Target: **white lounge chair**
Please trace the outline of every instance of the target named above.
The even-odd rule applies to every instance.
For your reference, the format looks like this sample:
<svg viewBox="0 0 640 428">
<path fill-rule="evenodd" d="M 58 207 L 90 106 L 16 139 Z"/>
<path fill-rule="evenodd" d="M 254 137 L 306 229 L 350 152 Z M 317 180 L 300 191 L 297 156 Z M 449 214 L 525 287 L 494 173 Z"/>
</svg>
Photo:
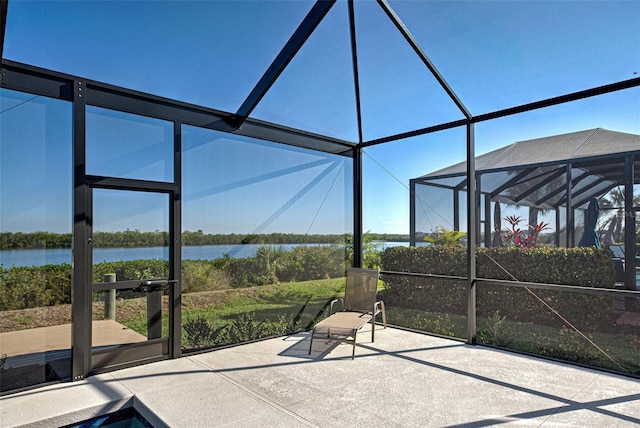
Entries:
<svg viewBox="0 0 640 428">
<path fill-rule="evenodd" d="M 383 325 L 386 329 L 386 315 L 383 301 L 377 301 L 377 291 L 379 276 L 379 271 L 375 269 L 352 268 L 347 271 L 347 280 L 344 298 L 334 299 L 330 305 L 330 316 L 316 324 L 312 330 L 309 349 L 309 354 L 311 354 L 314 336 L 319 335 L 330 339 L 353 343 L 352 359 L 355 358 L 356 332 L 363 327 L 367 322 L 371 322 L 372 326 L 371 341 L 374 342 L 375 336 L 375 319 L 378 314 L 382 314 Z M 334 313 L 334 303 L 342 301 L 342 310 Z"/>
</svg>

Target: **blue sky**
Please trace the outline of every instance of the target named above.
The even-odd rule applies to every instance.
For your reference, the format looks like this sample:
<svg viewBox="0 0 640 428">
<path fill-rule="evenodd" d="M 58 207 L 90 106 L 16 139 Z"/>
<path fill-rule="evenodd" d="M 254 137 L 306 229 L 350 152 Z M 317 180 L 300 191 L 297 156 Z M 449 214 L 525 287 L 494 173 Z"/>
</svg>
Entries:
<svg viewBox="0 0 640 428">
<path fill-rule="evenodd" d="M 14 1 L 10 2 L 4 54 L 5 58 L 227 111 L 236 110 L 313 4 L 308 1 L 212 1 L 184 2 Z M 640 1 L 433 1 L 390 1 L 391 5 L 458 96 L 474 115 L 635 77 L 640 71 Z M 365 141 L 462 117 L 374 1 L 355 2 L 364 134 Z M 253 117 L 356 141 L 357 133 L 346 2 L 339 0 L 253 113 Z M 465 159 L 464 130 L 453 130 L 366 149 L 364 176 L 364 230 L 408 234 L 408 180 Z M 278 198 L 262 201 L 262 210 L 244 208 L 246 218 L 220 218 L 220 206 L 202 207 L 216 198 L 201 198 L 193 205 L 217 214 L 200 228 L 210 232 L 269 232 L 287 228 L 296 233 L 341 232 L 350 224 L 330 214 L 344 209 L 346 171 L 331 157 L 326 164 L 307 169 L 298 186 L 283 189 Z M 477 154 L 522 140 L 598 127 L 640 134 L 640 91 L 636 89 L 476 125 Z M 10 175 L 4 161 L 1 229 L 70 229 L 69 221 L 57 227 L 22 209 L 25 192 L 7 192 Z M 259 153 L 248 149 L 244 154 L 247 165 L 263 165 L 288 153 L 283 168 L 314 162 L 312 153 L 266 149 Z M 29 138 L 27 133 L 12 134 L 8 113 L 3 115 L 2 141 Z M 122 167 L 126 170 L 167 171 L 157 162 L 143 166 Z M 71 203 L 54 197 L 43 209 L 52 212 Z M 55 134 L 46 138 L 63 139 L 66 128 L 39 130 Z M 214 177 L 232 176 L 238 170 L 229 165 Z M 165 140 L 162 131 L 138 148 Z M 101 134 L 107 141 L 120 127 L 113 125 Z M 50 176 L 34 174 L 45 188 Z M 225 203 L 242 208 L 242 202 L 226 198 Z M 14 116 L 29 109 L 26 105 L 11 111 Z M 15 101 L 4 96 L 2 110 Z M 209 175 L 205 166 L 191 174 Z M 192 229 L 188 214 L 183 227 Z M 223 141 L 216 134 L 207 141 Z M 3 143 L 3 159 L 9 158 Z M 62 154 L 47 153 L 48 159 Z M 266 192 L 255 189 L 254 196 Z"/>
</svg>

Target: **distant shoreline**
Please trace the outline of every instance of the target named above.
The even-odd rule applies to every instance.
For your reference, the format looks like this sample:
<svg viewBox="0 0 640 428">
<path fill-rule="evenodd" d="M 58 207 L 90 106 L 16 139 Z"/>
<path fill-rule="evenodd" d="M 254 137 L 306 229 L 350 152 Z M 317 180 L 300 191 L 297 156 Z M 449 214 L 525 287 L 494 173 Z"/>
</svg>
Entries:
<svg viewBox="0 0 640 428">
<path fill-rule="evenodd" d="M 260 234 L 208 234 L 200 231 L 183 231 L 182 236 L 182 247 L 210 245 L 244 245 L 248 244 L 271 245 L 310 244 L 334 244 L 345 245 L 352 241 L 352 236 L 348 234 L 296 234 L 282 233 Z M 98 248 L 123 248 L 160 247 L 168 245 L 168 232 L 142 232 L 138 230 L 127 230 L 115 232 L 94 232 L 93 237 L 93 247 Z M 0 250 L 72 248 L 72 233 L 64 233 L 36 232 L 31 233 L 15 232 L 1 232 L 0 237 Z M 366 241 L 393 242 L 409 242 L 409 234 L 389 234 L 365 233 Z"/>
<path fill-rule="evenodd" d="M 339 244 L 323 244 L 301 243 L 299 244 L 232 244 L 189 246 L 182 246 L 182 260 L 213 260 L 227 256 L 231 258 L 239 258 L 254 257 L 260 247 L 272 245 L 276 247 L 280 247 L 287 251 L 299 246 L 329 246 L 346 247 L 345 243 Z M 68 264 L 72 263 L 72 250 L 68 248 L 41 249 L 16 249 L 0 250 L 0 266 L 7 270 L 13 267 L 21 267 Z M 161 247 L 111 248 L 93 248 L 93 263 L 139 260 L 161 259 L 168 260 L 169 255 L 167 246 Z M 381 242 L 380 250 L 390 246 L 408 245 L 408 242 Z"/>
</svg>

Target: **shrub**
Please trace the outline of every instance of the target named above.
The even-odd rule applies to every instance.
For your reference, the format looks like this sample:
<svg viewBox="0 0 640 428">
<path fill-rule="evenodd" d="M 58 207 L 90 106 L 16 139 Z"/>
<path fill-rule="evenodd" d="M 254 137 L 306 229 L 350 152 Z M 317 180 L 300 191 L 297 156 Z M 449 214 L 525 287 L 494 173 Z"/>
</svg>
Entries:
<svg viewBox="0 0 640 428">
<path fill-rule="evenodd" d="M 430 235 L 425 235 L 423 240 L 432 244 L 432 245 L 451 246 L 460 246 L 464 248 L 465 244 L 462 240 L 466 237 L 466 233 L 458 231 L 452 230 L 448 230 L 442 226 L 436 228 L 435 232 Z"/>
<path fill-rule="evenodd" d="M 345 276 L 344 250 L 338 247 L 328 246 L 299 246 L 285 252 L 275 247 L 262 247 L 256 257 L 226 260 L 223 268 L 230 279 L 233 287 L 238 288 L 262 285 L 275 284 L 281 282 L 302 281 Z"/>
<path fill-rule="evenodd" d="M 168 272 L 169 266 L 166 260 L 155 259 L 153 260 L 136 260 L 126 261 L 104 262 L 94 265 L 93 270 L 93 282 L 102 282 L 105 274 L 115 273 L 118 281 L 143 279 L 164 278 L 168 277 Z"/>
<path fill-rule="evenodd" d="M 501 316 L 498 310 L 496 311 L 493 316 L 487 319 L 483 328 L 478 331 L 478 338 L 481 343 L 493 344 L 497 346 L 508 347 L 513 342 L 514 334 L 510 331 L 509 324 L 506 316 Z"/>
<path fill-rule="evenodd" d="M 200 260 L 185 260 L 182 264 L 182 273 L 181 277 L 182 283 L 182 292 L 186 293 L 226 289 L 231 288 L 232 281 L 226 271 L 217 266 L 216 261 Z"/>
<path fill-rule="evenodd" d="M 363 267 L 368 268 L 380 268 L 380 256 L 382 243 L 376 240 L 377 236 L 368 231 L 362 235 L 361 247 Z M 352 234 L 347 234 L 345 237 L 345 250 L 344 257 L 346 265 L 351 266 L 354 264 L 354 238 Z"/>
<path fill-rule="evenodd" d="M 231 343 L 237 343 L 249 341 L 269 336 L 270 335 L 265 325 L 268 320 L 259 321 L 255 320 L 255 313 L 244 313 L 238 315 L 227 327 L 228 340 L 229 339 Z"/>
<path fill-rule="evenodd" d="M 477 252 L 477 276 L 481 278 L 504 279 L 517 279 L 521 281 L 551 283 L 590 287 L 614 287 L 613 265 L 609 251 L 592 248 L 555 249 L 547 248 L 511 248 L 479 248 Z M 548 305 L 574 322 L 583 325 L 594 324 L 611 311 L 612 297 L 544 290 L 533 290 L 495 285 L 482 285 L 477 288 L 477 316 L 491 317 L 497 310 L 512 320 L 561 325 L 557 318 L 549 315 Z M 441 312 L 463 314 L 467 312 L 466 279 L 421 278 L 403 275 L 383 274 L 382 279 L 385 285 L 384 298 L 386 302 L 402 307 Z M 389 271 L 423 273 L 466 277 L 466 249 L 450 246 L 430 246 L 426 247 L 395 247 L 387 249 L 382 256 L 383 269 Z"/>
<path fill-rule="evenodd" d="M 449 314 L 442 314 L 411 310 L 406 310 L 398 311 L 390 307 L 387 313 L 387 321 L 391 324 L 416 330 L 427 331 L 444 336 L 455 337 L 458 333 L 456 327 Z"/>
<path fill-rule="evenodd" d="M 226 326 L 224 326 L 214 329 L 204 317 L 200 316 L 186 321 L 183 326 L 186 336 L 186 342 L 191 347 L 200 348 L 215 345 L 219 337 L 223 333 Z"/>
<path fill-rule="evenodd" d="M 298 246 L 287 252 L 280 266 L 276 273 L 279 280 L 283 282 L 298 281 L 332 278 L 345 276 L 345 266 L 344 259 L 345 253 L 343 248 L 332 246 Z"/>
<path fill-rule="evenodd" d="M 251 287 L 251 286 L 272 284 L 277 282 L 277 279 L 273 273 L 266 272 L 262 272 L 258 267 L 257 261 L 253 258 L 238 258 L 234 259 L 229 259 L 225 264 L 223 270 L 230 280 L 232 287 L 237 288 Z"/>
<path fill-rule="evenodd" d="M 559 329 L 557 337 L 541 336 L 537 338 L 536 346 L 538 354 L 556 358 L 588 364 L 592 363 L 600 357 L 598 350 L 591 345 L 588 340 L 575 331 L 564 326 Z M 589 340 L 593 340 L 592 336 L 588 335 Z"/>
<path fill-rule="evenodd" d="M 57 265 L 28 266 L 14 266 L 8 269 L 0 266 L 0 309 L 5 310 L 23 309 L 58 305 L 71 303 L 72 271 L 71 265 L 66 263 Z M 102 282 L 105 274 L 110 273 L 116 273 L 117 280 L 131 280 L 147 278 L 162 278 L 168 276 L 168 263 L 163 260 L 137 260 L 133 261 L 105 262 L 94 265 L 93 270 L 93 282 Z M 140 297 L 130 292 L 118 292 L 119 297 Z"/>
<path fill-rule="evenodd" d="M 516 247 L 533 248 L 537 246 L 540 233 L 545 230 L 549 229 L 548 224 L 541 222 L 535 225 L 528 225 L 526 230 L 521 228 L 520 223 L 524 220 L 519 216 L 508 216 L 503 219 L 511 226 L 501 231 L 503 240 L 509 245 L 515 245 Z"/>
<path fill-rule="evenodd" d="M 93 283 L 104 282 L 104 274 L 111 274 L 116 273 L 116 281 L 151 279 L 168 277 L 168 261 L 159 259 L 151 260 L 138 260 L 124 261 L 104 262 L 94 265 L 93 270 Z M 127 299 L 138 298 L 142 296 L 139 292 L 128 290 L 117 290 L 117 298 Z"/>
<path fill-rule="evenodd" d="M 71 265 L 67 264 L 60 265 L 49 265 L 29 267 L 14 267 L 7 269 L 0 267 L 0 309 L 5 310 L 12 310 L 71 303 Z"/>
<path fill-rule="evenodd" d="M 237 314 L 231 321 L 216 328 L 213 326 L 221 321 L 211 322 L 201 315 L 189 319 L 183 324 L 184 336 L 184 349 L 200 349 L 208 347 L 245 342 L 272 336 L 288 334 L 301 329 L 301 315 L 310 299 L 310 297 L 297 314 L 279 314 L 274 322 L 267 318 L 260 321 L 256 318 L 255 312 Z M 318 320 L 314 319 L 313 324 Z"/>
</svg>

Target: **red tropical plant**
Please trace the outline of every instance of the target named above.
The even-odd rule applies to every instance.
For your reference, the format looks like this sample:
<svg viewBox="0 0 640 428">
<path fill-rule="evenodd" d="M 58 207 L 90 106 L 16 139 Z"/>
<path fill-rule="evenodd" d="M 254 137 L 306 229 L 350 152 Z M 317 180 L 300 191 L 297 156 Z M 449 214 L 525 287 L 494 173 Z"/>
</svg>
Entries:
<svg viewBox="0 0 640 428">
<path fill-rule="evenodd" d="M 536 225 L 528 225 L 528 229 L 523 229 L 518 225 L 524 220 L 519 216 L 507 216 L 503 219 L 510 224 L 510 228 L 502 229 L 502 235 L 505 242 L 509 242 L 518 247 L 529 248 L 533 248 L 537 246 L 537 240 L 540 233 L 545 230 L 549 229 L 549 224 L 542 222 Z"/>
</svg>

